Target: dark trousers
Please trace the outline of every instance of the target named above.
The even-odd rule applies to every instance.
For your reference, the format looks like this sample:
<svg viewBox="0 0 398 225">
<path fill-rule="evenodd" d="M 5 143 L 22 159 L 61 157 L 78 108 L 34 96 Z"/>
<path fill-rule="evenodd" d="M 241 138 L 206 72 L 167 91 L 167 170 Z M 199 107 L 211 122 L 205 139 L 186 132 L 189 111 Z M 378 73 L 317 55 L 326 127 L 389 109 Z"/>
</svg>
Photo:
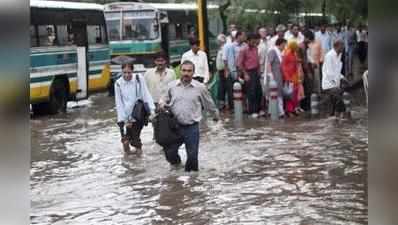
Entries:
<svg viewBox="0 0 398 225">
<path fill-rule="evenodd" d="M 250 114 L 257 113 L 261 110 L 260 109 L 262 94 L 262 89 L 260 79 L 260 77 L 257 70 L 250 70 L 252 71 L 248 71 L 248 72 L 250 79 L 247 83 L 246 86 L 246 93 L 248 104 L 248 113 Z"/>
<path fill-rule="evenodd" d="M 164 148 L 166 159 L 169 163 L 173 165 L 177 165 L 181 163 L 181 159 L 178 153 L 179 148 L 182 144 L 186 144 L 185 145 L 187 156 L 187 160 L 185 166 L 185 171 L 189 172 L 190 171 L 198 171 L 198 162 L 199 140 L 199 125 L 200 124 L 196 123 L 192 125 L 184 125 L 180 126 L 179 130 L 183 137 L 183 141 L 179 143 L 176 143 Z"/>
<path fill-rule="evenodd" d="M 310 98 L 313 91 L 314 81 L 312 72 L 307 72 L 307 73 L 304 77 L 303 85 L 305 97 L 301 100 L 300 105 L 303 110 L 308 111 L 311 109 L 310 103 L 311 104 Z"/>
<path fill-rule="evenodd" d="M 232 74 L 229 74 L 228 77 L 225 77 L 224 74 L 224 70 L 220 70 L 219 72 L 218 70 L 219 76 L 219 80 L 218 95 L 218 99 L 220 102 L 225 103 L 225 99 L 227 95 L 229 110 L 233 109 L 233 81 Z"/>
<path fill-rule="evenodd" d="M 367 49 L 366 42 L 360 41 L 362 42 L 358 42 L 358 55 L 359 59 L 362 64 L 365 63 L 367 55 Z"/>
<path fill-rule="evenodd" d="M 340 88 L 331 88 L 333 89 L 325 90 L 325 92 L 329 97 L 331 105 L 330 114 L 330 115 L 334 115 L 336 113 L 340 113 L 345 112 L 345 106 L 343 100 L 343 94 L 344 90 Z"/>
<path fill-rule="evenodd" d="M 142 143 L 140 137 L 141 132 L 143 127 L 143 125 L 139 123 L 132 123 L 132 126 L 130 127 L 127 126 L 126 129 L 126 134 L 131 146 L 140 149 L 142 148 Z"/>
</svg>

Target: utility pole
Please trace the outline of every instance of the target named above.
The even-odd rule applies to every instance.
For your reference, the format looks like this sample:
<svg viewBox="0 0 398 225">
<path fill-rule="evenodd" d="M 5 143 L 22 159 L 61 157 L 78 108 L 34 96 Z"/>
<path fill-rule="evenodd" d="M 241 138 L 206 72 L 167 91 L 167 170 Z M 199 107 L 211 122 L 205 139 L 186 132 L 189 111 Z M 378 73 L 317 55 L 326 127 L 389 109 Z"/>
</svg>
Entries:
<svg viewBox="0 0 398 225">
<path fill-rule="evenodd" d="M 207 0 L 197 0 L 198 10 L 198 16 L 197 21 L 198 19 L 198 34 L 200 42 L 200 48 L 207 53 L 209 53 L 209 49 L 208 30 L 208 26 L 207 7 Z"/>
</svg>

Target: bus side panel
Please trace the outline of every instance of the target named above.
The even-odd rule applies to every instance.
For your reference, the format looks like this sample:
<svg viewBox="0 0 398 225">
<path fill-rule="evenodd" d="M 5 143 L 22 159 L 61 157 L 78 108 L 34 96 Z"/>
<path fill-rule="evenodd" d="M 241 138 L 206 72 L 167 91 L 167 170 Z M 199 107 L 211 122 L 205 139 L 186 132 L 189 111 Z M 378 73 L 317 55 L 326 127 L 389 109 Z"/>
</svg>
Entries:
<svg viewBox="0 0 398 225">
<path fill-rule="evenodd" d="M 89 46 L 89 51 L 88 55 L 89 61 L 89 91 L 97 91 L 106 89 L 109 83 L 110 79 L 110 66 L 109 68 L 110 60 L 110 50 L 108 46 L 102 46 Z"/>
<path fill-rule="evenodd" d="M 190 49 L 190 46 L 187 40 L 172 40 L 174 41 L 170 41 L 169 50 L 169 55 L 171 64 L 172 63 L 178 62 L 180 61 L 183 54 Z"/>
<path fill-rule="evenodd" d="M 161 48 L 160 42 L 156 42 L 140 43 L 134 42 L 130 41 L 132 42 L 119 43 L 115 42 L 111 43 L 111 55 L 115 56 L 120 55 L 131 55 L 150 54 L 154 54 L 159 52 Z"/>
<path fill-rule="evenodd" d="M 67 75 L 70 85 L 70 95 L 73 95 L 76 91 L 76 74 L 77 70 L 76 57 L 76 49 L 54 48 L 45 48 L 38 50 L 32 50 L 31 57 L 30 84 L 30 99 L 31 103 L 47 102 L 49 100 L 50 90 L 51 84 L 55 77 L 61 75 Z"/>
</svg>

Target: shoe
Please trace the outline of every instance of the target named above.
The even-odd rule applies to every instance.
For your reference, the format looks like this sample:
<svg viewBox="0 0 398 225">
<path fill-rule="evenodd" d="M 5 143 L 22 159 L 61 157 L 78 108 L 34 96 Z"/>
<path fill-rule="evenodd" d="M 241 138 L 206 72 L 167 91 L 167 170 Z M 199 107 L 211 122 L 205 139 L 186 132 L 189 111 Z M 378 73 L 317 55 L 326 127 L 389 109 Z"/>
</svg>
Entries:
<svg viewBox="0 0 398 225">
<path fill-rule="evenodd" d="M 266 115 L 265 111 L 261 110 L 259 113 L 259 116 L 265 116 Z"/>
</svg>

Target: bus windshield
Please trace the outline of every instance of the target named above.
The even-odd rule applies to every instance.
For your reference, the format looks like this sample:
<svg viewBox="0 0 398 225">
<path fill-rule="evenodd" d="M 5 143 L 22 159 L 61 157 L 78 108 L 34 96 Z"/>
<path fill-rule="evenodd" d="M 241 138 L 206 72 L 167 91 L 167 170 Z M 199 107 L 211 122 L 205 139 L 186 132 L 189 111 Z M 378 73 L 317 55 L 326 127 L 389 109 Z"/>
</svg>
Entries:
<svg viewBox="0 0 398 225">
<path fill-rule="evenodd" d="M 119 12 L 106 12 L 105 15 L 108 33 L 109 39 L 111 41 L 119 41 L 120 39 L 120 21 L 121 13 Z"/>
<path fill-rule="evenodd" d="M 138 41 L 147 40 L 154 40 L 159 38 L 159 25 L 158 20 L 154 11 L 121 11 L 117 12 L 106 12 L 106 20 L 109 33 L 109 38 L 111 41 L 130 40 L 140 40 Z M 121 24 L 120 18 L 124 18 Z"/>
<path fill-rule="evenodd" d="M 151 18 L 145 17 L 146 18 L 131 17 L 129 12 L 125 12 L 123 18 L 123 32 L 122 39 L 125 40 L 153 40 L 158 38 L 159 36 L 159 28 L 158 23 L 156 17 Z"/>
</svg>

